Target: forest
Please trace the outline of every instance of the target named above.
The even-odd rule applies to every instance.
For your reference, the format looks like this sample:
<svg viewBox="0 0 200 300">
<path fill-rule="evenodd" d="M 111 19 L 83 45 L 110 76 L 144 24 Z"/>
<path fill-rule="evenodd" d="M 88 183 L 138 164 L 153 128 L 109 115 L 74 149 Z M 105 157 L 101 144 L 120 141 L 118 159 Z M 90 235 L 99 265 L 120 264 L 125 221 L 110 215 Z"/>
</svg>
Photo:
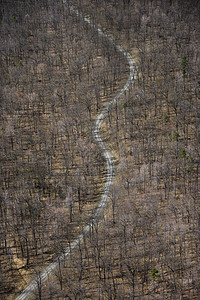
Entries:
<svg viewBox="0 0 200 300">
<path fill-rule="evenodd" d="M 200 2 L 196 0 L 34 0 L 1 0 L 0 5 L 0 201 L 0 300 L 15 300 L 35 277 L 38 284 L 31 296 L 32 300 L 68 299 L 76 300 L 87 299 L 111 300 L 138 299 L 200 299 L 199 243 L 200 239 L 200 173 L 200 46 Z M 39 281 L 41 272 L 65 250 L 90 221 L 98 206 L 106 179 L 106 161 L 93 135 L 94 123 L 101 111 L 123 88 L 129 76 L 129 64 L 125 57 L 110 40 L 98 34 L 97 26 L 134 58 L 137 73 L 132 84 L 108 112 L 101 126 L 101 137 L 114 158 L 114 179 L 109 195 L 110 199 L 102 217 L 83 241 L 43 284 Z M 96 26 L 91 26 L 71 9 L 71 5 Z"/>
</svg>

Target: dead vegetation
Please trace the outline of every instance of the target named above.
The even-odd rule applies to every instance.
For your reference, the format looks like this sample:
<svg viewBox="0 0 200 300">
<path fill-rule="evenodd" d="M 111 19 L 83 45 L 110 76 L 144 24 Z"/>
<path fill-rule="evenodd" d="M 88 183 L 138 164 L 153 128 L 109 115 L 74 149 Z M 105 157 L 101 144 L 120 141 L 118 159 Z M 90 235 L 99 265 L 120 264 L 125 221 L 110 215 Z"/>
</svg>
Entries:
<svg viewBox="0 0 200 300">
<path fill-rule="evenodd" d="M 33 297 L 40 299 L 197 299 L 199 295 L 199 164 L 199 62 L 198 36 L 199 32 L 198 4 L 191 0 L 190 5 L 185 1 L 72 1 L 75 6 L 112 35 L 116 41 L 130 52 L 136 60 L 138 75 L 133 86 L 122 101 L 110 112 L 102 129 L 102 135 L 113 152 L 116 160 L 116 175 L 110 205 L 103 219 L 68 262 L 50 278 L 45 287 L 40 287 Z M 2 175 L 1 228 L 1 242 L 2 300 L 14 294 L 27 284 L 27 274 L 33 275 L 71 240 L 92 213 L 99 198 L 104 176 L 104 162 L 91 138 L 91 129 L 96 114 L 123 83 L 127 69 L 122 57 L 93 31 L 65 9 L 63 14 L 61 0 L 52 11 L 51 1 L 44 2 L 41 13 L 31 15 L 33 7 L 29 6 L 29 25 L 33 24 L 25 45 L 27 50 L 9 47 L 11 41 L 7 41 L 7 51 L 15 51 L 1 57 L 1 63 L 4 67 L 1 76 L 4 80 L 2 89 L 1 146 Z M 20 15 L 7 10 L 3 21 L 9 20 L 14 34 L 14 26 L 21 26 Z"/>
</svg>

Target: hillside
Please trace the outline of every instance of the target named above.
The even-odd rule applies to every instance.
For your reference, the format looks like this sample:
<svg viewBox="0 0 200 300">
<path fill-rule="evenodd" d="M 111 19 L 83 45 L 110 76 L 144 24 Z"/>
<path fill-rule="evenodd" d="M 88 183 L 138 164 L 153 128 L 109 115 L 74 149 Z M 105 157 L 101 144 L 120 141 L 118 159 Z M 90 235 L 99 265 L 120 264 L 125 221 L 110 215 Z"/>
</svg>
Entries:
<svg viewBox="0 0 200 300">
<path fill-rule="evenodd" d="M 199 165 L 200 158 L 199 103 L 199 1 L 103 1 L 68 1 L 106 32 L 132 55 L 137 65 L 137 76 L 132 87 L 110 112 L 102 128 L 102 135 L 115 158 L 115 179 L 111 195 L 111 200 L 104 218 L 69 260 L 50 278 L 45 286 L 39 286 L 34 297 L 39 299 L 198 299 L 200 294 L 199 287 Z M 92 136 L 92 130 L 95 118 L 105 104 L 113 98 L 126 81 L 128 74 L 128 64 L 118 51 L 64 5 L 62 1 L 11 1 L 6 0 L 1 6 L 1 59 L 0 64 L 1 94 L 1 168 L 0 277 L 0 294 L 2 299 L 14 299 L 27 285 L 31 278 L 37 274 L 71 242 L 91 217 L 99 201 L 105 179 L 105 162 Z"/>
</svg>

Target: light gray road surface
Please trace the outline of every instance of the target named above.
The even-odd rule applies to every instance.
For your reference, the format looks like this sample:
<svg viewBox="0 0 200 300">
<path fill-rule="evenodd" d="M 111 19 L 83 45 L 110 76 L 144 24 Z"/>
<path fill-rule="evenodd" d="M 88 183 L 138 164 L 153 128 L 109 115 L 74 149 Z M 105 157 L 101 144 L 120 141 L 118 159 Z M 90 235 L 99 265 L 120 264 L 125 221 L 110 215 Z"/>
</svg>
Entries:
<svg viewBox="0 0 200 300">
<path fill-rule="evenodd" d="M 114 164 L 112 154 L 108 150 L 100 135 L 100 128 L 103 121 L 108 112 L 112 107 L 129 88 L 133 81 L 136 74 L 136 66 L 134 61 L 129 53 L 125 51 L 122 47 L 116 44 L 111 37 L 110 37 L 99 28 L 92 23 L 88 18 L 84 16 L 80 13 L 73 7 L 69 6 L 70 11 L 77 15 L 78 17 L 82 19 L 87 23 L 103 37 L 113 44 L 118 51 L 121 52 L 128 62 L 130 69 L 129 76 L 126 83 L 123 87 L 113 99 L 107 104 L 96 118 L 93 130 L 93 136 L 96 141 L 100 147 L 106 161 L 107 167 L 107 175 L 105 184 L 103 192 L 98 206 L 96 210 L 89 223 L 71 244 L 65 250 L 62 254 L 58 257 L 28 285 L 26 289 L 15 299 L 20 300 L 28 299 L 34 292 L 38 293 L 37 292 L 38 287 L 47 280 L 52 273 L 58 268 L 59 264 L 63 262 L 65 259 L 69 258 L 74 249 L 76 248 L 91 231 L 93 227 L 103 215 L 105 209 L 109 199 L 110 191 L 113 182 L 114 174 Z M 67 5 L 67 1 L 63 0 L 63 3 Z"/>
</svg>

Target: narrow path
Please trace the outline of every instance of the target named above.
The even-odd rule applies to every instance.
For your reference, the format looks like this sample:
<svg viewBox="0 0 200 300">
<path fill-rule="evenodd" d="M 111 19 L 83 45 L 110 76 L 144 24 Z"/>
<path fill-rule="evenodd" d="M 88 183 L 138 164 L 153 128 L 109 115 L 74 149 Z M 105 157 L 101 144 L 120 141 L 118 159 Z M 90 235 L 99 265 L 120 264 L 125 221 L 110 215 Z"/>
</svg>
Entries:
<svg viewBox="0 0 200 300">
<path fill-rule="evenodd" d="M 117 45 L 110 37 L 99 28 L 92 23 L 87 17 L 85 17 L 80 13 L 73 7 L 69 6 L 70 10 L 79 17 L 89 24 L 95 30 L 102 36 L 115 46 L 116 49 L 124 55 L 129 64 L 130 70 L 128 79 L 123 87 L 113 99 L 107 104 L 96 118 L 93 130 L 93 136 L 96 141 L 100 147 L 106 161 L 107 167 L 107 175 L 105 184 L 103 192 L 98 206 L 90 222 L 70 245 L 65 250 L 62 254 L 58 257 L 43 271 L 38 275 L 16 299 L 17 300 L 21 300 L 28 299 L 49 277 L 58 267 L 65 259 L 69 258 L 72 253 L 76 248 L 90 232 L 95 224 L 97 223 L 102 216 L 107 205 L 109 199 L 110 191 L 113 181 L 114 177 L 114 164 L 112 155 L 107 148 L 100 135 L 100 128 L 103 121 L 108 112 L 112 107 L 129 88 L 133 81 L 136 74 L 136 68 L 135 63 L 130 54 L 124 50 L 121 46 Z M 63 0 L 63 4 L 67 4 L 67 0 Z"/>
</svg>

